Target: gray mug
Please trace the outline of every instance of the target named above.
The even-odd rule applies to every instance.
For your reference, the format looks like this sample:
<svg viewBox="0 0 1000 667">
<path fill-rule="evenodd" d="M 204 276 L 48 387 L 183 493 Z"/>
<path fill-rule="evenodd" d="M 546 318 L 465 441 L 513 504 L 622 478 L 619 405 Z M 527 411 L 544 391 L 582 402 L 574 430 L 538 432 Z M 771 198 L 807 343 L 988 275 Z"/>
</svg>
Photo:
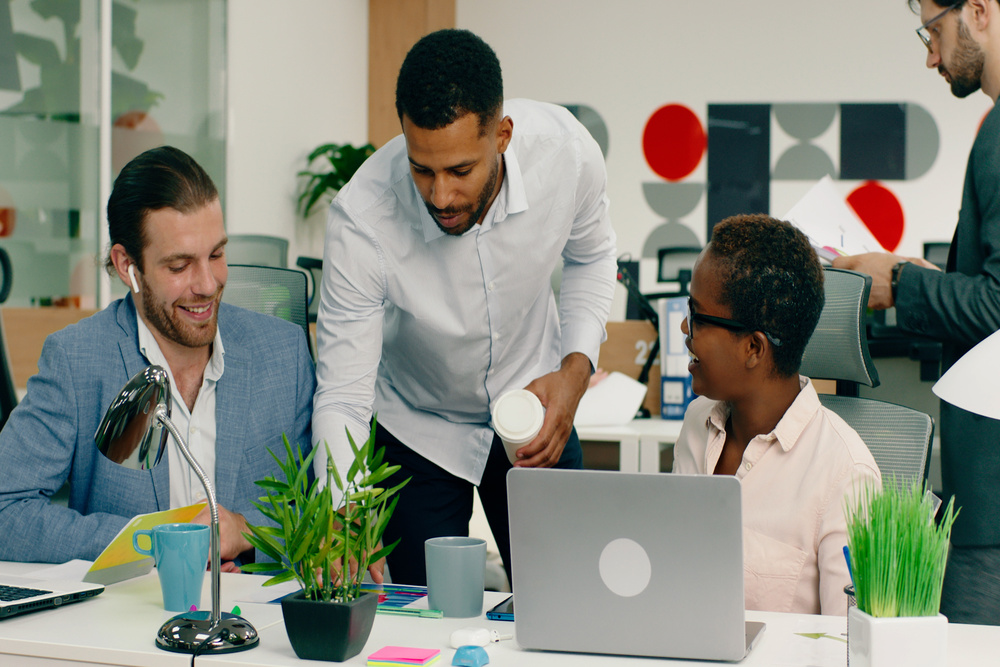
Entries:
<svg viewBox="0 0 1000 667">
<path fill-rule="evenodd" d="M 455 536 L 430 538 L 425 543 L 425 552 L 429 608 L 441 610 L 444 616 L 466 618 L 482 615 L 486 554 L 486 541 L 479 538 Z"/>
</svg>

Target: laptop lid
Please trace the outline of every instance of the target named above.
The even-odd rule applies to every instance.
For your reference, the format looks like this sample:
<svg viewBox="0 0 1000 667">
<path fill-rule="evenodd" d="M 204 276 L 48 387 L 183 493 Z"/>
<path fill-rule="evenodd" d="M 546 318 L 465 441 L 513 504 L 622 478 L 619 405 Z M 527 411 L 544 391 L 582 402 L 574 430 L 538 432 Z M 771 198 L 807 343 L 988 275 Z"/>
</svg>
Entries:
<svg viewBox="0 0 1000 667">
<path fill-rule="evenodd" d="M 93 597 L 104 591 L 103 585 L 80 582 L 55 580 L 46 580 L 6 575 L 0 575 L 0 619 L 24 613 L 56 607 Z"/>
<path fill-rule="evenodd" d="M 516 638 L 521 647 L 548 650 L 710 660 L 742 660 L 764 625 L 755 623 L 748 633 L 744 609 L 741 497 L 740 481 L 731 476 L 640 474 L 603 471 L 515 468 L 507 475 Z"/>
</svg>

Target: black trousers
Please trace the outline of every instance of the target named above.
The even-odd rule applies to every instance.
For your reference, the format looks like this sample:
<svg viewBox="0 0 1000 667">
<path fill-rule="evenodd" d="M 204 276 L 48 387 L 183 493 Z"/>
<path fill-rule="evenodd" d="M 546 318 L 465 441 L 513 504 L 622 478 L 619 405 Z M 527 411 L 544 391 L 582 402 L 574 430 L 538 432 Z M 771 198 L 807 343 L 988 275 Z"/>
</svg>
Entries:
<svg viewBox="0 0 1000 667">
<path fill-rule="evenodd" d="M 390 487 L 409 477 L 411 481 L 400 491 L 398 503 L 383 536 L 383 543 L 388 544 L 399 538 L 399 543 L 388 557 L 389 573 L 394 583 L 417 585 L 426 585 L 424 543 L 428 538 L 443 536 L 467 536 L 473 507 L 473 484 L 449 473 L 408 448 L 379 424 L 376 433 L 376 445 L 385 449 L 384 461 L 402 468 L 383 484 Z M 495 436 L 478 492 L 482 505 L 508 575 L 511 573 L 509 527 L 507 504 L 506 474 L 511 468 L 500 438 Z M 582 468 L 582 452 L 579 439 L 574 428 L 556 467 L 565 468 Z"/>
<path fill-rule="evenodd" d="M 940 610 L 951 623 L 958 623 L 992 625 L 1000 625 L 1000 547 L 961 547 L 952 545 L 949 555 L 945 575 Z"/>
</svg>

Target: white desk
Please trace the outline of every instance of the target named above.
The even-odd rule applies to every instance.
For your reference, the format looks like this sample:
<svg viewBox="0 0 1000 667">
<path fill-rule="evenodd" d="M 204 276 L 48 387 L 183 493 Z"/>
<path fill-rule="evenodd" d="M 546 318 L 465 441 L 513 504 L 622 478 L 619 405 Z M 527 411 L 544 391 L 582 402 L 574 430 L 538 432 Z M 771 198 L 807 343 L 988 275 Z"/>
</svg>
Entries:
<svg viewBox="0 0 1000 667">
<path fill-rule="evenodd" d="M 162 651 L 154 646 L 154 635 L 161 624 L 173 614 L 163 611 L 156 573 L 110 586 L 101 596 L 61 608 L 11 618 L 0 622 L 0 665 L 39 667 L 61 665 L 134 665 L 165 667 L 190 665 L 190 656 Z M 741 664 L 749 667 L 785 665 L 843 667 L 846 661 L 846 646 L 835 638 L 808 639 L 795 633 L 819 632 L 839 636 L 846 631 L 845 618 L 771 613 L 749 612 L 748 619 L 765 621 L 768 627 L 756 648 Z M 377 615 L 370 639 L 361 654 L 342 664 L 365 665 L 367 655 L 388 644 L 442 649 L 441 667 L 450 665 L 454 652 L 448 645 L 452 631 L 461 627 L 486 627 L 512 634 L 513 623 L 471 619 L 431 619 Z M 196 665 L 226 665 L 246 667 L 316 665 L 321 663 L 297 660 L 287 640 L 279 605 L 239 602 L 243 615 L 254 624 L 260 636 L 259 647 L 241 653 L 197 658 Z M 649 659 L 524 651 L 512 639 L 489 647 L 490 667 L 584 666 L 621 665 L 651 666 Z M 1000 642 L 1000 627 L 950 625 L 948 666 L 996 665 Z M 257 589 L 264 578 L 251 575 L 222 574 L 223 609 L 229 611 L 235 602 Z M 699 665 L 732 664 L 682 661 L 659 661 L 655 664 Z M 0 563 L 0 571 L 27 571 L 23 565 Z M 487 608 L 501 600 L 505 594 L 487 593 Z M 207 579 L 203 603 L 210 598 Z"/>
<path fill-rule="evenodd" d="M 620 470 L 624 472 L 659 472 L 660 449 L 661 444 L 670 445 L 674 444 L 679 434 L 683 420 L 666 420 L 658 418 L 634 419 L 626 424 L 618 426 L 576 426 L 580 440 L 606 442 L 620 442 Z"/>
</svg>

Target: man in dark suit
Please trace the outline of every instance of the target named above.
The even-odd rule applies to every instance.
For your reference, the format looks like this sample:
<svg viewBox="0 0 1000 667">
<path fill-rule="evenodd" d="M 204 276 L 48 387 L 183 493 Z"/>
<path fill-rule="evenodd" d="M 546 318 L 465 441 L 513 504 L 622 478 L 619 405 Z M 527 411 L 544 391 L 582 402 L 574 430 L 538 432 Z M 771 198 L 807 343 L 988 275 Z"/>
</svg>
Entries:
<svg viewBox="0 0 1000 667">
<path fill-rule="evenodd" d="M 836 259 L 833 266 L 865 272 L 874 278 L 869 305 L 877 310 L 896 306 L 898 325 L 905 331 L 944 342 L 943 369 L 947 369 L 969 349 L 1000 327 L 1000 109 L 994 107 L 982 123 L 968 162 L 961 209 L 945 273 L 939 272 L 923 261 L 878 252 Z M 1000 421 L 984 418 L 942 402 L 940 431 L 944 494 L 954 495 L 961 512 L 954 525 L 941 610 L 953 622 L 1000 624 Z M 996 0 L 909 0 L 912 9 L 919 12 L 923 24 L 918 32 L 927 49 L 927 67 L 937 69 L 959 98 L 981 89 L 995 102 L 1000 94 L 1000 3 Z"/>
<path fill-rule="evenodd" d="M 128 379 L 151 363 L 164 367 L 171 380 L 171 417 L 216 488 L 219 510 L 222 559 L 230 562 L 251 547 L 244 536 L 248 523 L 264 523 L 264 517 L 250 504 L 261 495 L 254 481 L 279 471 L 269 449 L 284 458 L 282 434 L 304 452 L 309 452 L 315 374 L 304 331 L 294 324 L 220 303 L 228 272 L 224 250 L 227 239 L 218 194 L 209 177 L 195 161 L 176 148 L 162 147 L 145 152 L 124 167 L 117 179 L 107 208 L 111 245 L 106 265 L 131 291 L 95 315 L 47 337 L 39 362 L 39 373 L 29 380 L 26 399 L 13 411 L 0 436 L 0 560 L 60 562 L 76 558 L 94 560 L 134 515 L 190 505 L 204 499 L 204 490 L 170 438 L 164 461 L 151 470 L 130 470 L 110 462 L 99 453 L 93 439 L 106 410 Z M 71 484 L 68 508 L 49 501 L 67 480 Z M 208 523 L 208 508 L 193 520 Z"/>
</svg>

